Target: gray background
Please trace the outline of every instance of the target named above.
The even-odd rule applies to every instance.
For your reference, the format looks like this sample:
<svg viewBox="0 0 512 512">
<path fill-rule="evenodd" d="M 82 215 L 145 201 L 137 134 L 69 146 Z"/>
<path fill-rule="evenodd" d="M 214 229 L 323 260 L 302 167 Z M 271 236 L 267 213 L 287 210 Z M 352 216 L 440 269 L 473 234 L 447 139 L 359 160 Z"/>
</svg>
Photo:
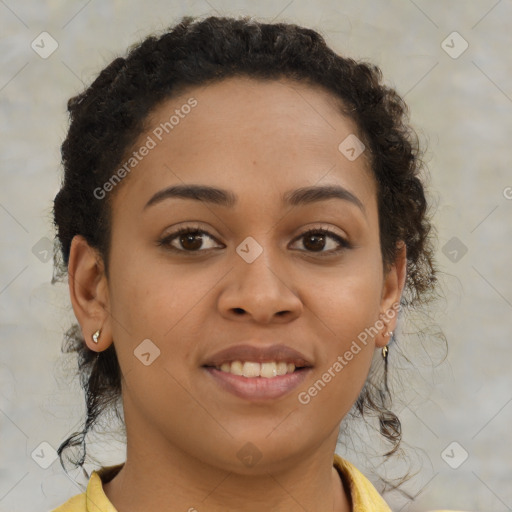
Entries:
<svg viewBox="0 0 512 512">
<path fill-rule="evenodd" d="M 418 473 L 404 488 L 416 499 L 409 503 L 395 494 L 384 495 L 395 511 L 424 511 L 439 508 L 488 512 L 512 510 L 512 425 L 511 338 L 512 289 L 511 254 L 512 175 L 510 171 L 512 122 L 511 1 L 392 1 L 286 0 L 261 2 L 210 0 L 183 2 L 147 1 L 135 3 L 63 0 L 20 2 L 0 1 L 0 53 L 1 151 L 0 224 L 1 228 L 0 323 L 2 354 L 0 366 L 0 511 L 49 510 L 82 491 L 83 475 L 66 476 L 47 443 L 55 449 L 80 424 L 84 410 L 82 394 L 78 382 L 67 376 L 63 361 L 71 371 L 74 361 L 61 355 L 62 334 L 73 319 L 66 284 L 51 285 L 52 267 L 47 239 L 53 239 L 50 211 L 60 180 L 60 145 L 67 130 L 66 99 L 77 93 L 112 59 L 149 33 L 175 23 L 181 15 L 249 14 L 263 20 L 293 22 L 318 29 L 337 52 L 372 61 L 382 68 L 386 81 L 402 94 L 412 110 L 411 120 L 427 148 L 425 159 L 431 174 L 430 187 L 438 233 L 438 258 L 444 298 L 430 314 L 444 332 L 449 344 L 447 359 L 441 364 L 442 342 L 410 336 L 402 348 L 418 369 L 405 368 L 396 389 L 403 388 L 402 403 L 396 406 L 403 424 L 404 448 Z M 377 435 L 358 426 L 360 434 L 338 448 L 379 486 L 374 469 L 397 475 L 404 466 L 399 458 L 379 468 Z M 124 461 L 124 447 L 113 434 L 89 438 L 90 451 L 102 465 Z M 59 43 L 56 51 L 44 59 L 30 47 L 45 30 Z M 392 351 L 391 365 L 400 366 L 397 353 Z M 374 446 L 362 450 L 358 439 Z M 402 330 L 416 330 L 412 322 Z M 466 40 L 468 48 L 458 56 Z"/>
</svg>

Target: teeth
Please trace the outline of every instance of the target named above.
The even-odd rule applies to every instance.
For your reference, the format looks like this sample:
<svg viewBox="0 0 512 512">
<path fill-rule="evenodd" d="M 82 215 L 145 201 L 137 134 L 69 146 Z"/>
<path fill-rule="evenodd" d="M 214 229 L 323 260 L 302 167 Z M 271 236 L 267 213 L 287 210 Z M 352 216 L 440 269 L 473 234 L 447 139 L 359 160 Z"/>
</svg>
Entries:
<svg viewBox="0 0 512 512">
<path fill-rule="evenodd" d="M 277 375 L 285 375 L 287 372 L 287 363 L 283 362 L 279 362 L 276 366 L 277 366 Z"/>
<path fill-rule="evenodd" d="M 261 367 L 260 374 L 261 377 L 270 378 L 277 376 L 277 364 L 274 362 L 267 362 L 265 363 L 261 363 Z"/>
<path fill-rule="evenodd" d="M 267 362 L 261 363 L 246 361 L 247 362 L 234 361 L 231 363 L 223 363 L 220 368 L 221 371 L 249 378 L 257 377 L 270 378 L 287 374 L 294 372 L 296 367 L 293 363 L 279 362 Z"/>
<path fill-rule="evenodd" d="M 236 361 L 232 363 L 229 372 L 240 376 L 243 374 L 243 366 L 241 362 L 240 361 Z"/>
<path fill-rule="evenodd" d="M 245 377 L 258 377 L 260 374 L 261 366 L 259 363 L 249 362 L 245 362 L 243 365 L 242 375 Z"/>
</svg>

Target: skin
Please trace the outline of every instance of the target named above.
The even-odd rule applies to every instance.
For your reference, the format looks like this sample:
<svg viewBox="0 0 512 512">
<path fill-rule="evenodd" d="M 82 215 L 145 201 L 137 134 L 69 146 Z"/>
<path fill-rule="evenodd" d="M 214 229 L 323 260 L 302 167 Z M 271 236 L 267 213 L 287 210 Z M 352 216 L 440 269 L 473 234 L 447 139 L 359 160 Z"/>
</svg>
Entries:
<svg viewBox="0 0 512 512">
<path fill-rule="evenodd" d="M 374 352 L 389 343 L 385 333 L 395 328 L 396 314 L 306 406 L 298 401 L 297 394 L 310 388 L 365 329 L 373 325 L 400 300 L 406 273 L 406 247 L 402 246 L 392 267 L 385 273 L 380 252 L 376 184 L 364 155 L 350 162 L 337 148 L 350 133 L 359 133 L 352 121 L 341 114 L 332 95 L 320 88 L 285 80 L 266 82 L 237 77 L 204 87 L 195 87 L 161 104 L 150 116 L 149 128 L 135 148 L 192 95 L 199 102 L 114 190 L 110 266 L 108 279 L 101 258 L 80 235 L 73 238 L 69 266 L 69 286 L 73 308 L 90 350 L 102 351 L 114 342 L 123 375 L 123 401 L 127 434 L 127 460 L 121 472 L 103 489 L 118 511 L 140 510 L 257 511 L 351 510 L 350 499 L 332 462 L 340 423 L 356 400 L 367 377 Z M 205 359 L 221 349 L 245 342 L 267 344 L 283 342 L 305 354 L 315 367 L 306 381 L 284 397 L 264 402 L 245 401 L 219 388 L 201 366 Z M 239 197 L 233 208 L 187 199 L 167 199 L 142 210 L 153 194 L 169 186 L 186 183 L 201 184 L 227 189 Z M 280 203 L 284 193 L 304 186 L 342 185 L 359 199 L 365 210 L 346 200 L 334 199 L 293 207 Z M 158 246 L 157 241 L 180 227 L 203 228 L 201 255 L 188 253 L 177 236 L 172 243 L 181 253 Z M 321 254 L 341 246 L 329 236 L 318 247 L 303 233 L 312 228 L 329 228 L 353 246 L 324 258 Z M 250 235 L 264 250 L 250 265 L 237 254 L 235 248 Z M 144 339 L 151 339 L 161 354 L 147 367 L 133 353 Z M 252 467 L 245 466 L 236 454 L 248 441 L 255 445 L 262 458 Z M 90 337 L 101 326 L 101 336 L 97 346 Z"/>
</svg>

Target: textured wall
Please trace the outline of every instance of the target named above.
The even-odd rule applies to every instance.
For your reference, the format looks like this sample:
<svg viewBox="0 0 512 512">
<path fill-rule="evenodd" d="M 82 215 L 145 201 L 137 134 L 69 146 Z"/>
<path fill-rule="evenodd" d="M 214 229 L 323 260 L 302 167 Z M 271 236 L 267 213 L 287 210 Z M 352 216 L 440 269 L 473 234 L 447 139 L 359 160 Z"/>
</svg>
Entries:
<svg viewBox="0 0 512 512">
<path fill-rule="evenodd" d="M 1 113 L 0 218 L 2 251 L 0 257 L 0 327 L 2 352 L 0 366 L 0 511 L 48 510 L 81 490 L 52 457 L 52 450 L 80 424 L 84 408 L 79 383 L 67 380 L 60 366 L 62 334 L 73 318 L 65 284 L 51 285 L 52 265 L 49 241 L 53 236 L 50 211 L 60 181 L 59 148 L 66 131 L 65 103 L 107 63 L 128 46 L 150 32 L 174 23 L 181 15 L 244 14 L 307 25 L 322 32 L 331 46 L 341 53 L 375 62 L 382 68 L 386 80 L 404 96 L 411 109 L 413 123 L 428 146 L 426 154 L 439 241 L 438 258 L 445 299 L 431 315 L 444 331 L 450 347 L 444 364 L 428 369 L 442 351 L 427 339 L 423 352 L 416 337 L 403 345 L 419 370 L 406 370 L 398 384 L 404 390 L 400 411 L 407 451 L 421 470 L 405 487 L 416 500 L 407 502 L 396 495 L 385 495 L 395 510 L 416 511 L 445 508 L 486 512 L 512 510 L 512 395 L 511 358 L 512 278 L 511 265 L 512 174 L 510 170 L 512 122 L 512 30 L 512 4 L 511 0 L 459 1 L 423 0 L 365 1 L 348 0 L 235 2 L 218 0 L 180 2 L 62 1 L 16 2 L 9 0 L 0 2 L 0 93 Z M 361 452 L 354 436 L 352 443 L 340 444 L 339 453 L 348 455 L 376 482 L 370 459 Z M 90 447 L 102 464 L 124 460 L 122 444 Z M 401 468 L 398 460 L 386 466 L 389 474 Z"/>
</svg>

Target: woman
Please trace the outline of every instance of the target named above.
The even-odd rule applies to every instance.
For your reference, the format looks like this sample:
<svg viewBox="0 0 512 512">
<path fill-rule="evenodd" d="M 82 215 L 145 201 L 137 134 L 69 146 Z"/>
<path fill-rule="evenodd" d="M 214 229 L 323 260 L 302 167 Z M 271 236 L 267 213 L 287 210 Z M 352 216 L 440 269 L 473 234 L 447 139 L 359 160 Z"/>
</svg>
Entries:
<svg viewBox="0 0 512 512">
<path fill-rule="evenodd" d="M 66 440 L 58 451 L 81 443 L 102 410 L 122 399 L 127 438 L 127 462 L 94 471 L 87 488 L 55 511 L 256 511 L 390 511 L 370 482 L 353 465 L 334 453 L 341 421 L 352 408 L 377 411 L 382 431 L 395 452 L 400 441 L 400 420 L 388 409 L 387 358 L 400 307 L 425 303 L 436 286 L 430 228 L 414 133 L 406 123 L 406 107 L 396 92 L 382 85 L 378 68 L 336 55 L 317 32 L 293 25 L 257 23 L 253 20 L 210 17 L 201 21 L 188 17 L 159 37 L 149 37 L 125 57 L 114 60 L 84 92 L 69 101 L 70 129 L 62 147 L 64 182 L 54 202 L 54 215 L 73 307 L 79 324 L 67 333 L 77 350 L 88 415 L 85 429 Z"/>
</svg>

